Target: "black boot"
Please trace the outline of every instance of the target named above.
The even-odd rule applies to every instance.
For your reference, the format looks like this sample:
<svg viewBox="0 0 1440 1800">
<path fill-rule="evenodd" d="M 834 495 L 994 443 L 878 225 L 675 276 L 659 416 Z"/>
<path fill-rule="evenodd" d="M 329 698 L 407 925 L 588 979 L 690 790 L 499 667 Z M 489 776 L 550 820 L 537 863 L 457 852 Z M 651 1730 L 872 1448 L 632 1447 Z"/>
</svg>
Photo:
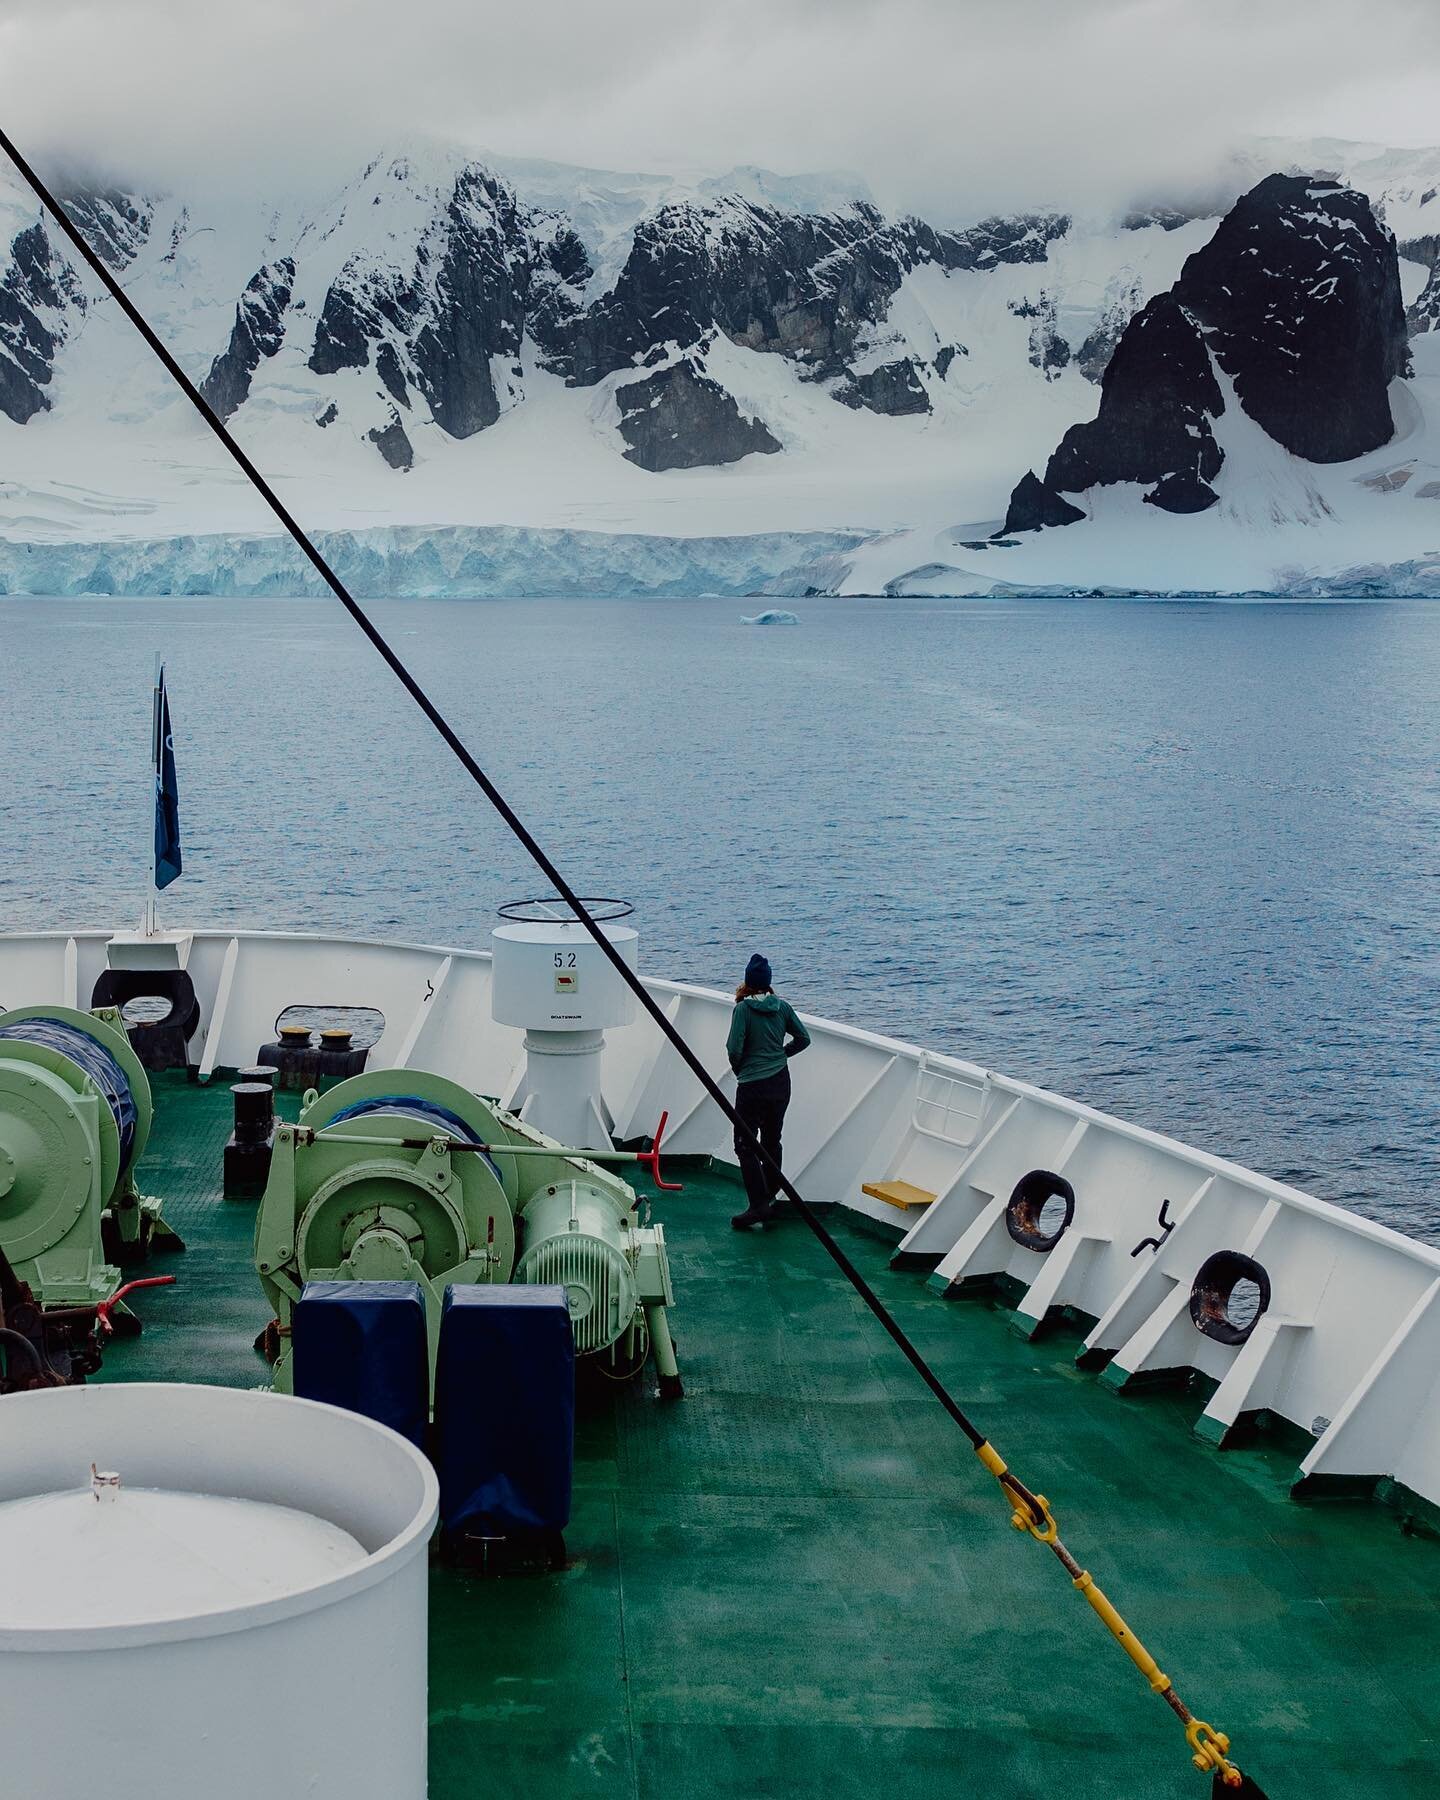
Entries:
<svg viewBox="0 0 1440 1800">
<path fill-rule="evenodd" d="M 758 1208 L 751 1204 L 741 1213 L 732 1217 L 731 1222 L 732 1228 L 738 1230 L 747 1230 L 757 1226 L 762 1226 L 773 1220 L 776 1215 L 776 1210 L 772 1204 L 768 1203 Z"/>
</svg>

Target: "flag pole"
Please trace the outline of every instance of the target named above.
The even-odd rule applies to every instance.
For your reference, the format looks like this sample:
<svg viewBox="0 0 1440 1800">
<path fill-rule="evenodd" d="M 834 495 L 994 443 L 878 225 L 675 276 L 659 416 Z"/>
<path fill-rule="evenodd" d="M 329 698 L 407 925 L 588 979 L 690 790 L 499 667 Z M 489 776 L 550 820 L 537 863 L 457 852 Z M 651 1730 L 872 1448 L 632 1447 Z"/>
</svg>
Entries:
<svg viewBox="0 0 1440 1800">
<path fill-rule="evenodd" d="M 162 764 L 160 705 L 160 690 L 163 665 L 161 653 L 155 653 L 152 687 L 151 760 L 147 818 L 147 841 L 149 845 L 147 895 L 142 928 L 146 936 L 155 936 L 157 928 L 155 874 L 155 823 Z"/>
</svg>

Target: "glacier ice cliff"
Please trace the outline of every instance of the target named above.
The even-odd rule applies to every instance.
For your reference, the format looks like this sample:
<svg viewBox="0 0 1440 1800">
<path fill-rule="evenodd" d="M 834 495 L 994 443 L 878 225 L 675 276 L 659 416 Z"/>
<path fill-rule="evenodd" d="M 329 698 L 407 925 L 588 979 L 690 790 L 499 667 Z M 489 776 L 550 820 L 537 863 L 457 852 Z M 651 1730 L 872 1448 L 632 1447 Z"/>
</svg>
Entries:
<svg viewBox="0 0 1440 1800">
<path fill-rule="evenodd" d="M 315 534 L 316 546 L 353 593 L 362 598 L 610 597 L 634 595 L 796 596 L 833 591 L 848 569 L 850 555 L 867 540 L 860 534 L 809 532 L 687 538 L 502 527 L 398 527 Z M 154 540 L 48 544 L 0 541 L 0 593 L 55 596 L 117 595 L 311 596 L 326 591 L 297 549 L 284 536 L 216 534 Z"/>
</svg>

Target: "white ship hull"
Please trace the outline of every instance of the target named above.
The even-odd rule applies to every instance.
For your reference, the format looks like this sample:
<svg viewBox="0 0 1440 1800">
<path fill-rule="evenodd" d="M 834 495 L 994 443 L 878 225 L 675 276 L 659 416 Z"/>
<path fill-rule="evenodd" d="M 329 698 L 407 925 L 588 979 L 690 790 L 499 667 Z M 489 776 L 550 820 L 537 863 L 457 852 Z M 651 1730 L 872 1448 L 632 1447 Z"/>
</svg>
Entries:
<svg viewBox="0 0 1440 1800">
<path fill-rule="evenodd" d="M 1287 1421 L 1314 1440 L 1299 1469 L 1306 1480 L 1388 1480 L 1440 1506 L 1440 1250 L 1252 1171 L 977 1065 L 845 1025 L 807 1017 L 814 1047 L 798 1067 L 786 1134 L 786 1172 L 812 1204 L 845 1206 L 904 1232 L 897 1248 L 947 1288 L 978 1278 L 1009 1278 L 1019 1328 L 1033 1334 L 1056 1308 L 1093 1320 L 1085 1345 L 1113 1386 L 1188 1369 L 1216 1383 L 1196 1429 L 1216 1442 L 1258 1412 Z M 522 1030 L 492 1021 L 489 953 L 278 933 L 198 930 L 142 939 L 103 931 L 0 935 L 0 1006 L 85 1005 L 111 957 L 133 968 L 141 957 L 189 972 L 202 1013 L 191 1047 L 201 1077 L 251 1063 L 288 1005 L 374 1007 L 385 1019 L 368 1066 L 427 1069 L 509 1103 L 523 1078 Z M 729 1125 L 645 1017 L 607 1033 L 601 1064 L 604 1102 L 619 1141 L 649 1136 L 663 1110 L 670 1114 L 666 1151 L 734 1161 Z M 1203 1335 L 1191 1320 L 1191 1288 L 1202 1262 L 1218 1251 L 1238 1252 L 1263 1264 L 1272 1285 L 1271 1304 L 1239 1347 Z M 1075 1218 L 1053 1249 L 1040 1254 L 1010 1236 L 1005 1212 L 1016 1182 L 1036 1168 L 1061 1176 L 1075 1189 Z M 734 1090 L 724 1051 L 730 997 L 715 991 L 647 978 L 646 985 L 728 1093 Z M 900 1180 L 936 1198 L 905 1214 L 863 1188 Z M 1172 1228 L 1156 1249 L 1138 1247 L 1156 1237 L 1162 1201 Z"/>
</svg>

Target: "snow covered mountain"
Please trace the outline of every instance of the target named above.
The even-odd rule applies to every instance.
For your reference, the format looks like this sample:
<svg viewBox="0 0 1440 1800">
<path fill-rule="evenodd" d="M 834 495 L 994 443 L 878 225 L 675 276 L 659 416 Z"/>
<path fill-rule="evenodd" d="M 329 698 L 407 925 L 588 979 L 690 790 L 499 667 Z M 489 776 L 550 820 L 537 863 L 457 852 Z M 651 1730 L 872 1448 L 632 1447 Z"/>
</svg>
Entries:
<svg viewBox="0 0 1440 1800">
<path fill-rule="evenodd" d="M 1265 178 L 1228 213 L 1208 244 L 1188 258 L 1176 283 L 1131 318 L 1104 371 L 1099 416 L 1066 432 L 1040 483 L 1030 474 L 1012 499 L 1003 532 L 1075 523 L 1085 516 L 1064 497 L 1112 484 L 1145 484 L 1144 502 L 1175 514 L 1201 513 L 1219 502 L 1214 483 L 1227 461 L 1214 427 L 1233 404 L 1263 435 L 1304 463 L 1345 463 L 1391 443 L 1396 433 L 1389 388 L 1411 369 L 1396 247 L 1364 196 L 1329 179 L 1275 174 Z"/>
<path fill-rule="evenodd" d="M 1359 564 L 1393 568 L 1392 585 L 1440 589 L 1440 466 L 1425 423 L 1440 401 L 1440 152 L 1266 142 L 1249 148 L 1205 193 L 1154 197 L 1114 218 L 1081 218 L 1057 208 L 951 226 L 883 214 L 857 180 L 748 171 L 679 181 L 478 158 L 455 146 L 411 143 L 377 156 L 338 192 L 242 204 L 72 180 L 64 196 L 73 216 L 298 515 L 324 533 L 365 591 L 929 591 L 1118 587 L 1286 591 L 1348 579 Z M 33 592 L 279 589 L 303 581 L 261 506 L 14 179 L 0 189 L 0 588 Z M 1247 188 L 1273 195 L 1253 245 L 1234 203 Z M 1293 407 L 1295 356 L 1304 367 L 1302 422 Z"/>
</svg>

